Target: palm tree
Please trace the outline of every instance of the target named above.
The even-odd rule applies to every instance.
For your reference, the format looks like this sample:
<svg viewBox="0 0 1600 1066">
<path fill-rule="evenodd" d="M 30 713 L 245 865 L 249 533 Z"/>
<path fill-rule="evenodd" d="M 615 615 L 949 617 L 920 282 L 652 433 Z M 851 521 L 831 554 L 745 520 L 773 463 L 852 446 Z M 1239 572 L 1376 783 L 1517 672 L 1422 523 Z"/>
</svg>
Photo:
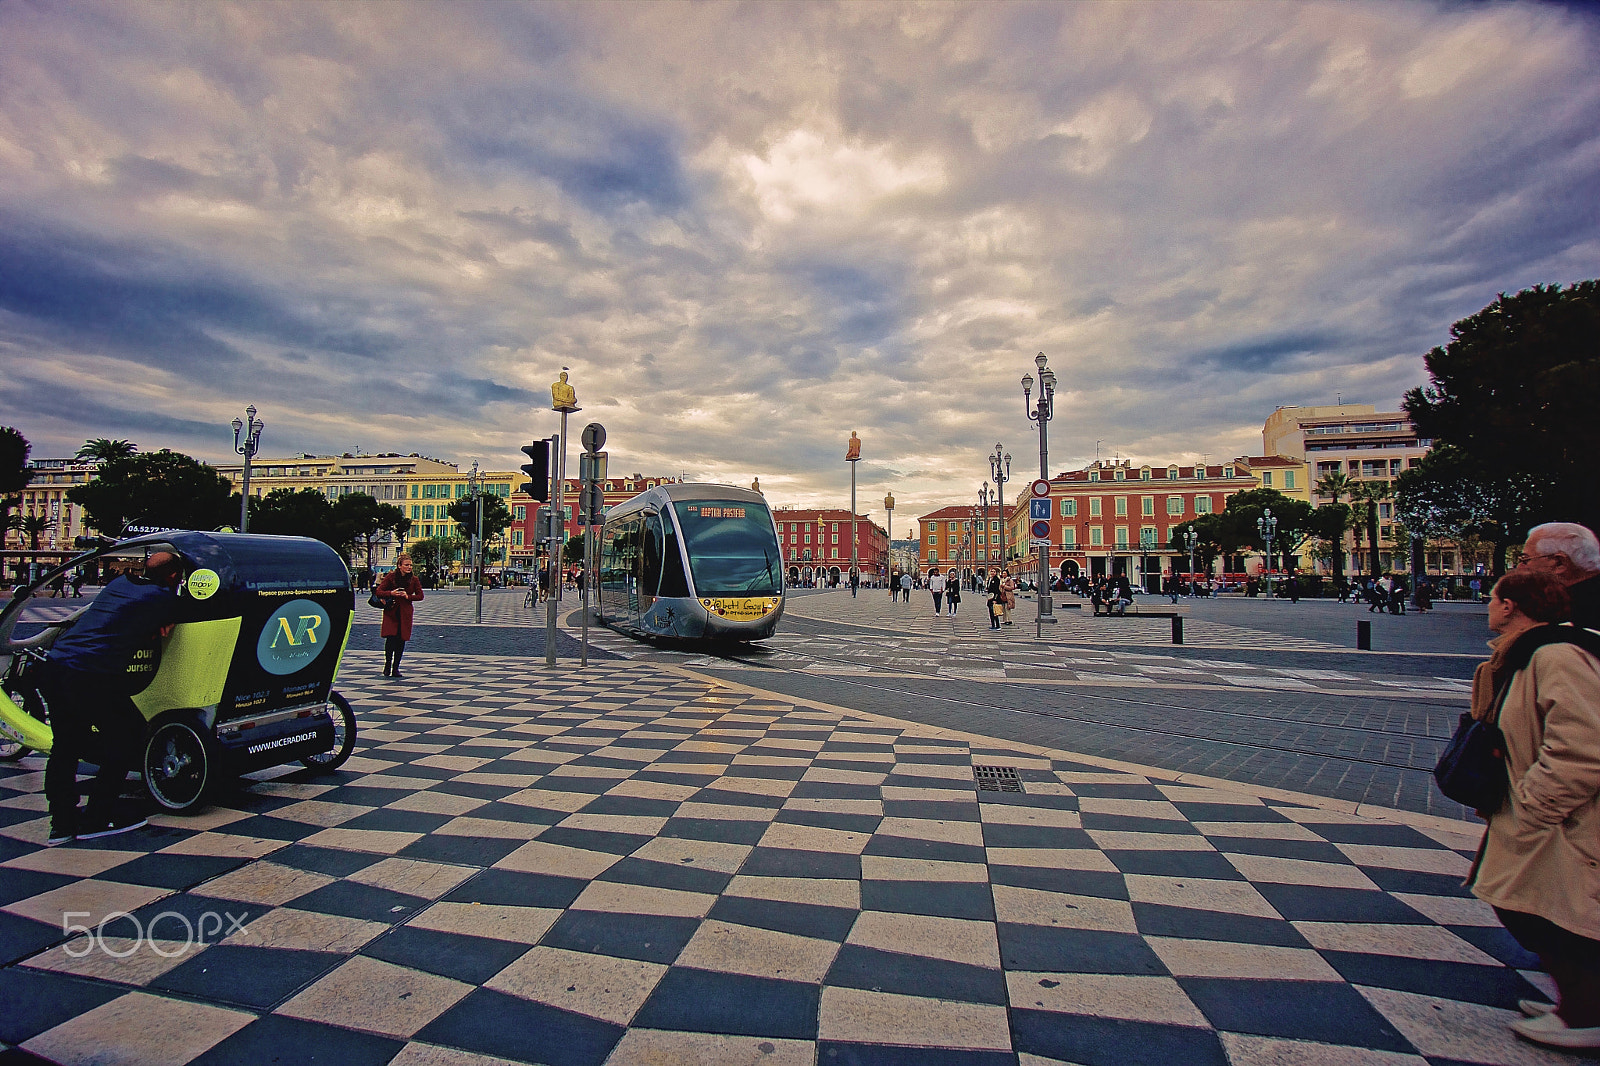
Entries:
<svg viewBox="0 0 1600 1066">
<path fill-rule="evenodd" d="M 1316 497 L 1325 498 L 1333 504 L 1341 503 L 1351 492 L 1354 482 L 1342 471 L 1335 470 L 1326 474 L 1314 484 L 1314 493 Z M 1344 553 L 1343 536 L 1347 528 L 1341 520 L 1330 538 L 1333 545 L 1333 569 L 1336 584 L 1342 584 L 1344 573 Z M 1342 518 L 1344 512 L 1339 512 Z"/>
<path fill-rule="evenodd" d="M 33 552 L 38 552 L 40 536 L 50 527 L 50 520 L 45 514 L 29 514 L 18 518 L 15 524 L 18 529 L 30 538 L 30 547 Z"/>
<path fill-rule="evenodd" d="M 1378 514 L 1380 501 L 1389 499 L 1392 495 L 1390 482 L 1383 480 L 1355 481 L 1349 492 L 1352 502 L 1360 509 L 1367 536 L 1369 554 L 1368 565 L 1369 575 L 1374 578 L 1380 576 L 1378 545 Z"/>
<path fill-rule="evenodd" d="M 0 427 L 0 551 L 3 551 L 6 530 L 14 528 L 11 512 L 21 501 L 20 493 L 29 483 L 34 475 L 29 465 L 30 443 L 22 433 L 11 426 Z M 5 584 L 3 555 L 0 555 L 0 584 Z"/>
<path fill-rule="evenodd" d="M 130 456 L 137 451 L 137 446 L 130 441 L 122 439 L 97 438 L 88 440 L 75 452 L 75 458 L 82 460 L 103 462 Z"/>
</svg>

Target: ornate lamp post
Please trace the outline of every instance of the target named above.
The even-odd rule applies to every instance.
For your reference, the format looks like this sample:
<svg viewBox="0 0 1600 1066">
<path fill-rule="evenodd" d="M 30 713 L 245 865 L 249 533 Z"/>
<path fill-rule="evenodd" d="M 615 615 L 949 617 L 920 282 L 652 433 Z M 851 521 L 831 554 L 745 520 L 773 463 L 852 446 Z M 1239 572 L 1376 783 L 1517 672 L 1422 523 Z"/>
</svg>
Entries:
<svg viewBox="0 0 1600 1066">
<path fill-rule="evenodd" d="M 1189 560 L 1189 581 L 1190 595 L 1192 596 L 1195 583 L 1195 550 L 1197 539 L 1196 531 L 1191 527 L 1183 536 L 1188 550 Z"/>
<path fill-rule="evenodd" d="M 980 485 L 978 496 L 981 515 L 981 522 L 984 550 L 981 554 L 981 561 L 987 578 L 989 566 L 992 560 L 992 552 L 989 546 L 988 527 L 989 529 L 988 512 L 990 497 L 988 483 L 986 482 Z M 975 569 L 974 577 L 978 576 Z"/>
<path fill-rule="evenodd" d="M 996 506 L 1000 521 L 1001 532 L 1000 553 L 1002 565 L 1006 563 L 1006 553 L 1005 540 L 1007 517 L 1004 507 L 1004 484 L 1011 479 L 1010 465 L 1012 455 L 1003 452 L 1002 445 L 997 442 L 994 453 L 989 458 L 991 469 L 991 479 L 997 486 Z"/>
<path fill-rule="evenodd" d="M 257 419 L 257 409 L 252 404 L 246 408 L 246 420 L 234 419 L 231 424 L 234 431 L 234 451 L 243 457 L 240 533 L 248 533 L 248 507 L 251 466 L 253 458 L 258 453 L 260 435 L 264 427 L 264 421 Z"/>
<path fill-rule="evenodd" d="M 1040 391 L 1036 406 L 1029 408 L 1034 380 L 1032 374 L 1022 377 L 1026 412 L 1030 420 L 1039 424 L 1040 478 L 1048 479 L 1048 453 L 1047 424 L 1053 417 L 1053 399 L 1056 381 L 1054 373 L 1048 368 L 1047 357 L 1041 351 L 1034 360 L 1038 370 Z M 1054 621 L 1050 596 L 1049 567 L 1049 551 L 1047 546 L 1040 550 L 1037 598 L 1036 638 L 1042 636 L 1042 625 L 1048 616 L 1050 621 Z"/>
<path fill-rule="evenodd" d="M 1263 508 L 1263 514 L 1257 521 L 1258 530 L 1264 539 L 1266 552 L 1266 582 L 1268 599 L 1272 598 L 1273 590 L 1272 579 L 1273 561 L 1272 544 L 1279 521 L 1273 516 L 1270 508 Z"/>
</svg>

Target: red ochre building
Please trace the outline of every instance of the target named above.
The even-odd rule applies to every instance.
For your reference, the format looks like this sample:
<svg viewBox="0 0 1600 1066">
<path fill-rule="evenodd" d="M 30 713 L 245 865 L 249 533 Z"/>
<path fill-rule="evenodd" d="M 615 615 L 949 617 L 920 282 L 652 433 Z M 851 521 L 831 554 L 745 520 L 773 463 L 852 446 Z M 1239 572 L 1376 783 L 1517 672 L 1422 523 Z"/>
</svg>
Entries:
<svg viewBox="0 0 1600 1066">
<path fill-rule="evenodd" d="M 1099 461 L 1083 469 L 1059 474 L 1051 479 L 1050 560 L 1052 572 L 1068 579 L 1081 575 L 1126 574 L 1130 581 L 1153 590 L 1166 575 L 1188 573 L 1188 555 L 1169 548 L 1174 528 L 1208 513 L 1222 512 L 1230 495 L 1261 486 L 1250 459 L 1240 458 L 1219 464 L 1195 465 L 1133 466 L 1130 460 Z M 1029 499 L 1025 484 L 1009 520 L 1008 553 L 1015 556 L 1014 544 L 1028 552 Z M 1241 556 L 1226 561 L 1226 572 L 1242 571 L 1245 564 Z"/>
<path fill-rule="evenodd" d="M 921 569 L 927 571 L 936 568 L 943 572 L 952 566 L 958 566 L 964 576 L 985 576 L 989 568 L 1002 563 L 1002 517 L 997 506 L 985 510 L 975 505 L 951 505 L 919 517 L 919 544 L 918 557 Z M 1006 555 L 1015 556 L 1015 551 L 1008 543 L 1004 549 Z"/>
<path fill-rule="evenodd" d="M 534 528 L 538 503 L 522 492 L 513 492 L 506 502 L 514 520 L 507 532 L 510 538 L 509 561 L 513 567 L 532 568 L 536 565 L 536 533 Z M 683 479 L 677 477 L 659 476 L 648 477 L 636 473 L 625 477 L 608 478 L 603 483 L 604 506 L 608 509 L 658 485 L 676 483 Z M 575 477 L 563 480 L 562 507 L 568 539 L 575 537 L 585 532 L 577 520 L 579 482 Z"/>
<path fill-rule="evenodd" d="M 848 581 L 851 556 L 850 541 L 852 523 L 849 509 L 805 509 L 780 507 L 773 510 L 788 579 L 791 584 L 808 584 L 813 582 L 840 583 Z M 854 522 L 857 565 L 864 581 L 871 582 L 886 577 L 888 560 L 888 532 L 865 515 L 857 515 Z"/>
</svg>

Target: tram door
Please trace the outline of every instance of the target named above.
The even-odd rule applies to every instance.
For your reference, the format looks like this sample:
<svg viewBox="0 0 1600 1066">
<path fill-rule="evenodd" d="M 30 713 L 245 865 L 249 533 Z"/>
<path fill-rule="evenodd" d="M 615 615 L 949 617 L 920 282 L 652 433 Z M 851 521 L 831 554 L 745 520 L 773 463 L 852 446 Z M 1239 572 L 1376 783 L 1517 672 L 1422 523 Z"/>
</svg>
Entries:
<svg viewBox="0 0 1600 1066">
<path fill-rule="evenodd" d="M 660 588 L 662 562 L 662 524 L 660 515 L 655 512 L 646 512 L 640 532 L 640 548 L 637 558 L 636 596 L 632 597 L 630 622 L 638 623 L 653 607 Z"/>
</svg>

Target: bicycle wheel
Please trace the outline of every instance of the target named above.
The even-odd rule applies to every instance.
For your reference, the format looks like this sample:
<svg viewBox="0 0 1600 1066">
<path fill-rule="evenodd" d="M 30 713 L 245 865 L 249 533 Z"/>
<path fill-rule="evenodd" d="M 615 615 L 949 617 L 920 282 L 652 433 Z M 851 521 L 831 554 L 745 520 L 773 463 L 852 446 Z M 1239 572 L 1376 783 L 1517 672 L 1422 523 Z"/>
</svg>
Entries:
<svg viewBox="0 0 1600 1066">
<path fill-rule="evenodd" d="M 329 711 L 334 727 L 333 745 L 329 751 L 300 758 L 301 763 L 312 770 L 330 771 L 342 765 L 351 755 L 357 732 L 355 718 L 350 704 L 338 693 L 334 692 L 329 694 Z"/>
<path fill-rule="evenodd" d="M 148 793 L 165 809 L 183 813 L 200 805 L 212 784 L 216 755 L 215 745 L 210 731 L 198 723 L 182 718 L 172 718 L 161 723 L 149 737 L 143 762 L 143 773 Z"/>
</svg>

